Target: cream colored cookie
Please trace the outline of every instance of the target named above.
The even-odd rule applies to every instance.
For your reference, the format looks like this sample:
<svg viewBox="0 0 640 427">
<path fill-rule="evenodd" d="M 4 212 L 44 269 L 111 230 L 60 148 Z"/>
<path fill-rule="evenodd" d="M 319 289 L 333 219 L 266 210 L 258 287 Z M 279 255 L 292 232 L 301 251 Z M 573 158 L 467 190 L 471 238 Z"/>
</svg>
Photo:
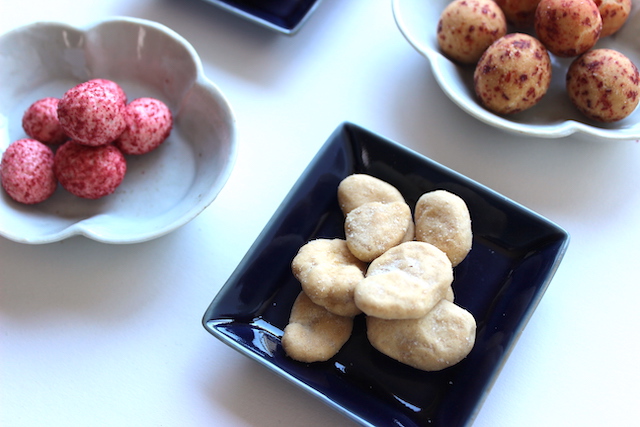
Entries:
<svg viewBox="0 0 640 427">
<path fill-rule="evenodd" d="M 338 352 L 351 336 L 353 325 L 353 318 L 349 317 L 336 315 L 328 311 L 323 307 L 313 303 L 305 293 L 301 292 L 296 299 L 293 305 L 290 316 L 289 323 L 285 328 L 281 342 L 286 354 L 294 360 L 309 363 L 329 360 Z"/>
<path fill-rule="evenodd" d="M 405 202 L 393 202 L 389 203 L 375 202 L 368 202 L 354 209 L 347 214 L 344 227 L 347 245 L 352 253 L 359 259 L 366 262 L 370 262 L 391 248 L 401 243 L 407 234 L 412 220 L 411 210 Z"/>
<path fill-rule="evenodd" d="M 427 371 L 438 371 L 453 365 L 464 359 L 471 351 L 475 343 L 476 325 L 473 315 L 466 310 L 444 298 L 425 316 L 419 319 L 399 320 L 388 320 L 367 316 L 367 334 L 370 342 L 374 348 L 392 358 L 415 368 Z"/>
<path fill-rule="evenodd" d="M 345 215 L 360 205 L 370 202 L 380 202 L 384 203 L 397 202 L 404 202 L 404 198 L 400 192 L 392 185 L 378 178 L 365 174 L 352 174 L 341 181 L 338 187 L 337 194 L 340 207 Z"/>
<path fill-rule="evenodd" d="M 455 298 L 455 295 L 452 287 L 450 286 L 447 291 L 444 297 L 444 299 L 445 299 L 453 303 Z"/>
<path fill-rule="evenodd" d="M 411 218 L 410 222 L 409 220 L 409 225 L 406 233 L 402 240 L 402 242 L 404 242 L 411 241 L 415 239 L 415 224 L 413 220 L 413 218 Z"/>
<path fill-rule="evenodd" d="M 424 316 L 442 299 L 448 296 L 453 280 L 453 271 L 450 261 L 444 253 L 431 244 L 413 241 L 403 243 L 391 249 L 373 261 L 368 268 L 365 279 L 357 284 L 354 295 L 354 299 L 358 308 L 368 315 L 388 319 L 398 319 L 419 318 Z"/>
<path fill-rule="evenodd" d="M 300 282 L 303 290 L 313 302 L 322 306 L 331 312 L 343 316 L 355 316 L 361 312 L 355 305 L 353 295 L 356 284 L 363 279 L 366 268 L 366 264 L 356 258 L 348 248 L 345 240 L 339 239 L 317 239 L 309 242 L 301 247 L 292 262 L 292 271 L 294 275 Z"/>
<path fill-rule="evenodd" d="M 466 203 L 458 196 L 445 190 L 435 190 L 422 195 L 416 204 L 415 213 L 416 240 L 431 243 L 446 253 L 454 267 L 463 260 L 471 249 L 472 243 L 472 232 L 470 215 Z"/>
</svg>

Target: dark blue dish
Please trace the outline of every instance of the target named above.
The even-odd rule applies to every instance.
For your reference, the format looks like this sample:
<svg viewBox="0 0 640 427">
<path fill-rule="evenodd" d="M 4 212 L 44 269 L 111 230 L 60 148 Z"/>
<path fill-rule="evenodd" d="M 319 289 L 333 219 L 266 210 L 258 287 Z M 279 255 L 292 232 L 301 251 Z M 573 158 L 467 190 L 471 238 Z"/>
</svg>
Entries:
<svg viewBox="0 0 640 427">
<path fill-rule="evenodd" d="M 343 123 L 330 137 L 304 172 L 240 264 L 210 305 L 203 318 L 204 327 L 222 341 L 291 381 L 362 425 L 429 426 L 454 427 L 470 425 L 521 332 L 543 295 L 565 252 L 570 236 L 559 226 L 487 188 L 406 148 L 350 123 Z M 411 207 L 424 192 L 444 188 L 463 197 L 470 210 L 474 235 L 473 248 L 467 257 L 455 270 L 454 289 L 457 303 L 470 311 L 475 317 L 478 325 L 476 343 L 468 357 L 458 364 L 439 372 L 423 372 L 399 363 L 376 351 L 367 341 L 363 315 L 356 317 L 352 337 L 335 357 L 326 362 L 311 364 L 297 363 L 286 356 L 279 342 L 294 300 L 302 288 L 291 272 L 290 263 L 300 247 L 310 239 L 344 237 L 342 213 L 338 205 L 336 193 L 339 182 L 351 173 L 367 173 L 391 183 L 402 192 Z"/>
<path fill-rule="evenodd" d="M 291 35 L 297 32 L 306 21 L 321 1 L 319 0 L 203 0 L 251 21 L 285 34 Z"/>
</svg>

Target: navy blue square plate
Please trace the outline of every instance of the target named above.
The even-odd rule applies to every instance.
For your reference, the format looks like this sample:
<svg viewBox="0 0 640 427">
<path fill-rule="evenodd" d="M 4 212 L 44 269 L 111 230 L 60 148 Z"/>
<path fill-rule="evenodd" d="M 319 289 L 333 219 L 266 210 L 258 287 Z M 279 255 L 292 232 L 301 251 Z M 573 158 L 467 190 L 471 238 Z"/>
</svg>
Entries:
<svg viewBox="0 0 640 427">
<path fill-rule="evenodd" d="M 291 35 L 295 34 L 310 16 L 319 4 L 321 0 L 203 0 L 228 11 L 248 20 L 284 34 Z"/>
<path fill-rule="evenodd" d="M 470 425 L 519 336 L 543 295 L 565 252 L 570 236 L 559 226 L 487 188 L 415 152 L 350 123 L 345 123 L 338 127 L 304 172 L 227 282 L 221 289 L 204 315 L 203 324 L 210 333 L 241 353 L 259 362 L 362 425 L 429 426 L 453 427 Z M 356 317 L 352 336 L 338 354 L 327 362 L 307 364 L 294 361 L 286 356 L 280 343 L 293 303 L 301 288 L 291 272 L 290 263 L 300 247 L 310 239 L 344 237 L 344 218 L 337 201 L 337 186 L 341 180 L 352 173 L 367 173 L 389 182 L 402 192 L 411 207 L 424 192 L 436 189 L 446 189 L 461 196 L 469 207 L 474 235 L 472 251 L 455 270 L 454 289 L 457 303 L 469 310 L 476 318 L 478 327 L 475 346 L 467 358 L 458 364 L 438 372 L 423 372 L 399 363 L 376 351 L 367 341 L 363 315 Z"/>
</svg>

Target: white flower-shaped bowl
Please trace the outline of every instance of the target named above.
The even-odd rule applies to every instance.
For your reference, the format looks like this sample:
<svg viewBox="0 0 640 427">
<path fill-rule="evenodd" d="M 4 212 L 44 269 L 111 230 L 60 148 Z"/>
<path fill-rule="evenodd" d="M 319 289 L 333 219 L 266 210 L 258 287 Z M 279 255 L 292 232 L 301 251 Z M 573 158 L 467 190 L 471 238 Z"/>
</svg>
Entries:
<svg viewBox="0 0 640 427">
<path fill-rule="evenodd" d="M 59 186 L 53 196 L 40 204 L 24 205 L 16 202 L 0 189 L 0 235 L 17 242 L 32 244 L 48 243 L 79 235 L 101 242 L 118 244 L 142 242 L 167 234 L 193 219 L 214 201 L 230 176 L 237 153 L 234 115 L 223 94 L 203 73 L 201 61 L 194 49 L 184 38 L 162 24 L 140 19 L 120 17 L 103 20 L 82 29 L 59 23 L 37 23 L 8 32 L 0 37 L 0 153 L 13 141 L 26 137 L 21 122 L 23 113 L 30 104 L 43 97 L 60 97 L 72 86 L 93 78 L 107 78 L 122 86 L 130 100 L 140 97 L 154 97 L 165 102 L 172 111 L 174 124 L 171 134 L 160 147 L 148 154 L 127 157 L 127 174 L 115 193 L 97 200 L 88 200 L 74 196 Z"/>
<path fill-rule="evenodd" d="M 408 42 L 429 61 L 436 80 L 446 95 L 463 110 L 480 121 L 499 129 L 521 135 L 544 138 L 560 138 L 575 134 L 591 139 L 622 140 L 640 139 L 640 108 L 636 109 L 631 115 L 620 121 L 612 123 L 599 123 L 585 118 L 571 103 L 565 89 L 566 70 L 573 58 L 558 58 L 552 55 L 552 81 L 549 90 L 543 99 L 534 107 L 516 114 L 505 116 L 497 115 L 483 107 L 476 98 L 473 82 L 473 66 L 460 66 L 443 55 L 439 48 L 436 35 L 438 21 L 443 10 L 453 0 L 392 0 L 392 7 L 397 26 Z M 619 51 L 631 59 L 640 68 L 640 0 L 632 0 L 631 14 L 623 27 L 616 34 L 600 39 L 594 48 L 611 48 Z M 532 30 L 524 31 L 534 35 Z M 516 31 L 509 27 L 508 32 Z"/>
</svg>

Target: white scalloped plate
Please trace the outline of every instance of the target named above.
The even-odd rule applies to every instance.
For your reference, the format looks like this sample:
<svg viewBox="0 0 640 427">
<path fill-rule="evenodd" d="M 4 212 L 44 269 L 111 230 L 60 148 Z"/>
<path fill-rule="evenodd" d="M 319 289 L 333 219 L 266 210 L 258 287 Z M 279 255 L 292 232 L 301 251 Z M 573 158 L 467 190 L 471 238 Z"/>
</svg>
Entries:
<svg viewBox="0 0 640 427">
<path fill-rule="evenodd" d="M 125 90 L 130 100 L 141 96 L 151 96 L 163 100 L 174 114 L 174 127 L 170 136 L 158 149 L 145 155 L 127 157 L 127 175 L 116 192 L 99 200 L 85 200 L 72 195 L 59 186 L 53 196 L 44 202 L 34 205 L 21 205 L 0 189 L 0 235 L 17 242 L 33 244 L 48 243 L 79 235 L 105 243 L 133 243 L 145 241 L 164 235 L 192 220 L 214 200 L 230 176 L 236 158 L 235 120 L 229 104 L 218 88 L 204 76 L 200 59 L 191 45 L 177 33 L 158 23 L 134 18 L 110 18 L 83 28 L 76 28 L 60 23 L 38 23 L 14 30 L 0 37 L 0 79 L 3 87 L 0 93 L 0 151 L 4 151 L 12 141 L 26 136 L 21 125 L 22 114 L 33 101 L 46 96 L 61 97 L 65 91 L 77 83 L 99 77 L 117 81 Z"/>
<path fill-rule="evenodd" d="M 410 44 L 429 61 L 438 84 L 449 98 L 467 113 L 481 121 L 502 130 L 522 135 L 545 138 L 560 138 L 575 134 L 581 134 L 588 137 L 613 140 L 631 140 L 640 138 L 640 108 L 623 120 L 608 124 L 591 121 L 582 116 L 572 105 L 565 92 L 565 72 L 572 59 L 559 59 L 552 55 L 553 73 L 551 86 L 547 94 L 539 104 L 523 112 L 508 116 L 499 116 L 482 107 L 477 100 L 473 87 L 473 67 L 465 67 L 457 65 L 442 54 L 439 49 L 436 36 L 436 27 L 442 12 L 450 0 L 392 0 L 392 7 L 397 26 Z M 640 0 L 632 0 L 633 5 L 631 15 L 624 26 L 618 33 L 600 40 L 596 46 L 616 49 L 630 58 L 636 65 L 640 67 Z"/>
</svg>

